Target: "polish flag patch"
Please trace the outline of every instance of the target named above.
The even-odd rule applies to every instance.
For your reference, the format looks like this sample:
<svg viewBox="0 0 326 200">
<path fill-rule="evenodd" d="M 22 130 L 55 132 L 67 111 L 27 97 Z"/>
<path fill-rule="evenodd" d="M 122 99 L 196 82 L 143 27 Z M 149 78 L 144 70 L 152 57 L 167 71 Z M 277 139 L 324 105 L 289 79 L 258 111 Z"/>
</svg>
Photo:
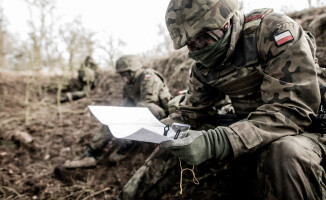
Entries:
<svg viewBox="0 0 326 200">
<path fill-rule="evenodd" d="M 151 75 L 150 74 L 146 74 L 145 77 L 147 79 L 151 78 Z"/>
<path fill-rule="evenodd" d="M 183 91 L 179 91 L 178 94 L 178 95 L 182 95 L 187 93 L 187 90 L 181 90 Z"/>
<path fill-rule="evenodd" d="M 277 35 L 274 35 L 274 39 L 276 43 L 277 46 L 281 46 L 285 44 L 294 40 L 294 39 L 290 31 L 286 31 Z"/>
</svg>

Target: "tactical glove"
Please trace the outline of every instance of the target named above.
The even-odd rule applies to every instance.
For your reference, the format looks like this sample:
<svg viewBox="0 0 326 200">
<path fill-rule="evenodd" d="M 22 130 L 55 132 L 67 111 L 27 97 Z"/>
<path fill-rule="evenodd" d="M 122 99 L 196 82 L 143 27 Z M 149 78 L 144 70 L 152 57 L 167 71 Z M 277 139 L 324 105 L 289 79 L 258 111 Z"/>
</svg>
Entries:
<svg viewBox="0 0 326 200">
<path fill-rule="evenodd" d="M 153 103 L 148 103 L 150 104 L 144 105 L 149 108 L 149 109 L 156 118 L 161 119 L 165 118 L 166 115 L 163 109 L 157 105 Z"/>
<path fill-rule="evenodd" d="M 216 129 L 205 131 L 193 131 L 191 130 L 186 132 L 178 139 L 164 142 L 160 144 L 160 148 L 166 149 L 176 156 L 185 161 L 191 165 L 197 165 L 213 157 L 217 158 L 221 160 L 231 155 L 232 153 L 232 148 L 230 143 L 225 133 L 221 127 L 214 128 Z"/>
</svg>

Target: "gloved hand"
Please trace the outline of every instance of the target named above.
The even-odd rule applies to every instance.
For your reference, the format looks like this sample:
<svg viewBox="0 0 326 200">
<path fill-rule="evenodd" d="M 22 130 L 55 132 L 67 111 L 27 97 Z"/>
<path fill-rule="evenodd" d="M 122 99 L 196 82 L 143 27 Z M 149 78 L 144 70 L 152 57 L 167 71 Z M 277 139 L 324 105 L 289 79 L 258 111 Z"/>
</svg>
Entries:
<svg viewBox="0 0 326 200">
<path fill-rule="evenodd" d="M 232 154 L 232 148 L 230 143 L 225 133 L 221 127 L 214 128 L 216 129 L 205 131 L 195 131 L 191 130 L 184 133 L 179 139 L 163 142 L 158 146 L 169 151 L 173 154 L 186 162 L 191 165 L 197 165 L 209 159 L 214 157 L 222 160 L 223 159 Z"/>
<path fill-rule="evenodd" d="M 166 115 L 163 109 L 157 105 L 153 103 L 149 103 L 151 104 L 144 105 L 149 108 L 149 109 L 156 118 L 161 119 L 165 118 L 166 116 Z"/>
</svg>

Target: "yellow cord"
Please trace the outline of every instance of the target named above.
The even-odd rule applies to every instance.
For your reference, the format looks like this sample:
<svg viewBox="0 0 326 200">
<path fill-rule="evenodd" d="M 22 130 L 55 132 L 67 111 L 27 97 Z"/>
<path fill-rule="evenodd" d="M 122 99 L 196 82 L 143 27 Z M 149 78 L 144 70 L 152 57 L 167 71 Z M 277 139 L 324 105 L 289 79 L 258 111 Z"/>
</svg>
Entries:
<svg viewBox="0 0 326 200">
<path fill-rule="evenodd" d="M 180 183 L 180 193 L 181 195 L 183 190 L 182 187 L 182 182 L 183 176 L 183 172 L 188 170 L 192 172 L 193 176 L 193 180 L 194 184 L 199 185 L 199 182 L 197 178 L 196 177 L 194 170 L 194 164 L 192 168 L 193 169 L 187 168 L 183 169 L 182 167 L 182 163 L 180 158 L 179 157 L 179 162 L 181 170 Z"/>
</svg>

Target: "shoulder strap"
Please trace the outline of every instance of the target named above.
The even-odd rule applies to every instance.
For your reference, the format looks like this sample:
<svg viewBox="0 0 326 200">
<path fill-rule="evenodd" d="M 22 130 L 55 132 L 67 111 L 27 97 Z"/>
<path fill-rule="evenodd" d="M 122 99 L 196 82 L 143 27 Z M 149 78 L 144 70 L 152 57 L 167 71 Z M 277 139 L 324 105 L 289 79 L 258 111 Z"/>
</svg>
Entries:
<svg viewBox="0 0 326 200">
<path fill-rule="evenodd" d="M 256 9 L 246 15 L 245 16 L 245 21 L 242 33 L 242 36 L 239 41 L 236 47 L 234 54 L 235 58 L 234 58 L 233 62 L 236 67 L 244 67 L 257 63 L 259 60 L 259 58 L 257 50 L 257 44 L 256 31 L 258 27 L 259 27 L 262 20 L 266 15 L 273 12 L 273 9 Z"/>
<path fill-rule="evenodd" d="M 265 16 L 266 15 L 273 12 L 273 9 L 269 9 L 263 8 L 265 9 L 256 9 L 245 15 L 245 22 L 243 30 L 244 35 L 245 34 L 249 34 L 254 32 L 259 26 L 262 20 Z"/>
<path fill-rule="evenodd" d="M 164 78 L 162 74 L 153 69 L 149 69 L 151 68 L 147 69 L 149 70 L 156 75 L 163 81 L 161 82 L 164 82 Z"/>
</svg>

